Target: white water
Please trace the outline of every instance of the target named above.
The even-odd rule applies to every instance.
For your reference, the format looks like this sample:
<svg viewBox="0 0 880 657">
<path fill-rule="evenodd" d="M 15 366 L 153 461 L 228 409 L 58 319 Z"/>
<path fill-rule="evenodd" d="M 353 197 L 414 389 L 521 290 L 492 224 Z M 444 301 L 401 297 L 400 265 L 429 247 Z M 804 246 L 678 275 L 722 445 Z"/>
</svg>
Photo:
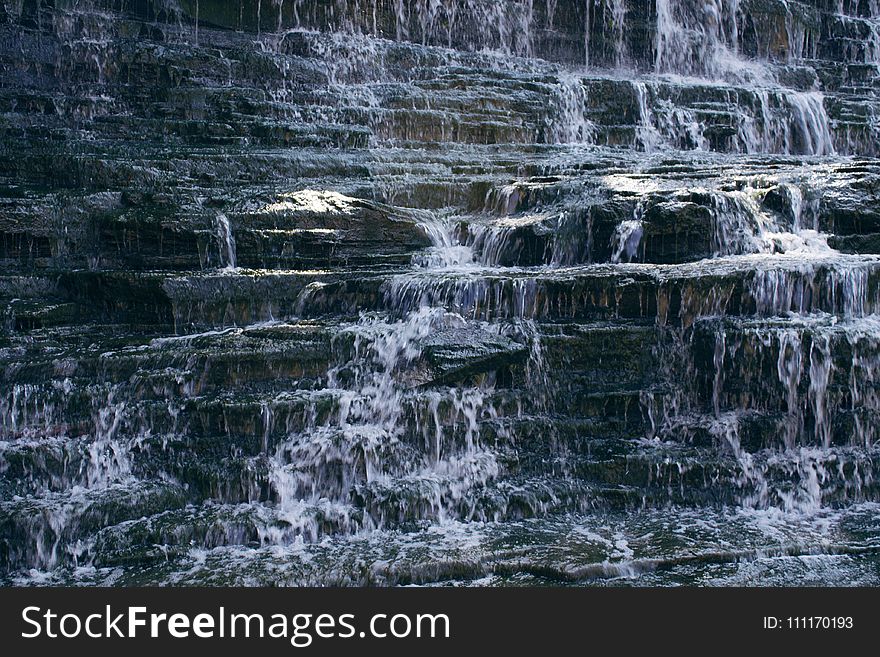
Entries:
<svg viewBox="0 0 880 657">
<path fill-rule="evenodd" d="M 637 254 L 643 233 L 643 223 L 638 217 L 633 219 L 624 221 L 619 225 L 615 234 L 612 238 L 612 245 L 613 250 L 611 260 L 613 263 L 626 262 L 632 261 L 633 257 Z"/>
<path fill-rule="evenodd" d="M 547 117 L 547 121 L 552 143 L 593 143 L 595 139 L 596 126 L 585 114 L 589 101 L 586 88 L 579 76 L 569 73 L 565 73 L 560 76 L 558 87 L 553 97 L 554 111 Z"/>
<path fill-rule="evenodd" d="M 397 277 L 420 301 L 410 307 L 401 300 L 390 306 L 400 311 L 400 319 L 377 313 L 363 313 L 359 321 L 344 327 L 334 340 L 335 365 L 326 373 L 326 391 L 333 400 L 329 417 L 307 416 L 305 426 L 287 435 L 270 454 L 271 480 L 278 499 L 278 512 L 290 528 L 264 534 L 264 543 L 287 543 L 293 540 L 318 540 L 321 530 L 314 520 L 315 508 L 330 508 L 345 532 L 376 529 L 399 519 L 387 516 L 389 503 L 402 495 L 400 513 L 407 513 L 406 491 L 410 491 L 422 517 L 427 516 L 440 521 L 461 516 L 463 506 L 473 505 L 472 498 L 502 475 L 497 443 L 492 449 L 482 443 L 484 422 L 492 425 L 496 441 L 509 439 L 504 428 L 493 423 L 498 414 L 493 401 L 494 386 L 491 379 L 480 385 L 440 386 L 422 393 L 418 388 L 427 375 L 424 347 L 439 334 L 451 335 L 455 348 L 465 348 L 474 330 L 501 336 L 509 334 L 529 342 L 528 377 L 536 383 L 544 380 L 541 348 L 534 325 L 527 322 L 506 326 L 469 321 L 458 313 L 425 300 L 434 285 L 433 278 L 448 272 L 480 271 L 483 266 L 475 264 L 473 246 L 458 243 L 452 222 L 434 218 L 421 225 L 434 245 L 414 259 L 413 274 Z M 353 489 L 368 500 L 366 516 L 358 522 L 349 515 L 349 498 Z M 472 510 L 475 519 L 489 519 Z M 271 407 L 264 411 L 264 418 L 272 415 Z"/>
<path fill-rule="evenodd" d="M 233 231 L 227 215 L 223 213 L 218 213 L 216 217 L 216 227 L 219 250 L 222 261 L 223 267 L 229 270 L 236 270 L 236 249 Z"/>
<path fill-rule="evenodd" d="M 635 140 L 647 152 L 672 149 L 827 156 L 837 152 L 865 150 L 864 138 L 833 127 L 827 113 L 825 96 L 817 80 L 813 88 L 789 88 L 777 79 L 777 65 L 764 56 L 754 59 L 739 54 L 738 0 L 710 0 L 695 6 L 684 0 L 661 0 L 657 5 L 654 57 L 647 72 L 584 71 L 582 67 L 570 67 L 557 75 L 559 83 L 551 86 L 541 118 L 546 141 L 553 143 L 601 143 L 604 129 L 592 113 L 602 100 L 591 99 L 592 78 L 615 80 L 632 86 L 638 117 Z M 263 47 L 279 54 L 273 61 L 285 73 L 281 87 L 268 90 L 278 100 L 288 100 L 297 87 L 283 42 L 289 33 L 312 34 L 311 49 L 327 61 L 331 90 L 339 98 L 310 109 L 329 121 L 343 120 L 349 110 L 369 111 L 374 143 L 394 141 L 393 114 L 384 107 L 382 83 L 392 80 L 409 81 L 408 72 L 387 59 L 390 43 L 364 36 L 374 32 L 375 3 L 364 3 L 363 11 L 351 16 L 336 15 L 349 32 L 306 32 L 297 24 L 291 31 L 261 36 Z M 523 0 L 511 4 L 451 1 L 396 5 L 396 39 L 471 49 L 485 59 L 484 64 L 504 73 L 547 73 L 537 60 L 516 59 L 534 54 L 535 17 L 531 1 Z M 600 16 L 593 18 L 609 23 L 601 28 L 610 43 L 612 69 L 632 65 L 626 49 L 629 14 L 625 0 L 611 0 Z M 717 136 L 715 109 L 719 105 L 729 105 L 735 135 Z M 457 50 L 440 50 L 434 55 L 450 67 L 471 66 L 474 59 Z M 453 128 L 439 111 L 432 130 L 443 140 L 451 138 Z M 702 86 L 715 98 L 701 101 L 686 100 L 688 87 Z M 455 29 L 463 24 L 482 26 L 473 36 Z M 403 137 L 407 141 L 428 137 L 412 127 Z M 789 41 L 803 45 L 808 36 L 792 34 Z M 592 1 L 586 1 L 584 10 L 589 24 Z M 794 63 L 804 53 L 791 52 L 788 58 Z M 428 95 L 419 102 L 431 103 Z"/>
<path fill-rule="evenodd" d="M 656 0 L 657 27 L 655 68 L 657 72 L 717 78 L 729 75 L 738 76 L 745 72 L 739 62 L 737 47 L 738 37 L 736 18 L 739 0 L 706 0 L 696 4 L 688 0 Z"/>
</svg>

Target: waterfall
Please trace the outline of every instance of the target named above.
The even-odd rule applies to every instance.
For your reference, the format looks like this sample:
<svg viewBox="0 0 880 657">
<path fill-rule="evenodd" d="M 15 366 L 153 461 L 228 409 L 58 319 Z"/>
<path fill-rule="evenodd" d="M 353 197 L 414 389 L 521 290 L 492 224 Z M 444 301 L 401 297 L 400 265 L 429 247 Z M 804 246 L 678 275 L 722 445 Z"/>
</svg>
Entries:
<svg viewBox="0 0 880 657">
<path fill-rule="evenodd" d="M 558 0 L 547 0 L 546 4 L 547 20 L 548 27 L 552 29 L 554 27 L 556 11 L 558 3 Z"/>
<path fill-rule="evenodd" d="M 880 498 L 880 210 L 880 21 L 877 0 L 810 3 L 667 0 L 245 0 L 233 4 L 166 0 L 123 2 L 8 2 L 3 13 L 5 176 L 16 183 L 2 205 L 0 397 L 0 584 L 238 585 L 589 584 L 610 576 L 634 584 L 745 584 L 875 582 L 876 506 Z"/>
<path fill-rule="evenodd" d="M 222 213 L 218 213 L 216 217 L 216 227 L 218 243 L 221 259 L 226 269 L 233 270 L 236 268 L 236 248 L 234 236 L 229 220 L 226 214 Z"/>
<path fill-rule="evenodd" d="M 414 258 L 413 272 L 426 275 L 407 278 L 421 303 L 402 309 L 402 319 L 394 320 L 375 314 L 363 313 L 357 322 L 345 327 L 334 340 L 334 351 L 340 358 L 326 373 L 326 387 L 336 398 L 333 412 L 322 421 L 314 417 L 279 443 L 269 462 L 280 511 L 291 527 L 291 531 L 264 535 L 263 542 L 283 544 L 297 537 L 319 538 L 319 528 L 309 521 L 310 509 L 328 499 L 342 515 L 352 486 L 381 503 L 383 494 L 398 495 L 388 487 L 401 480 L 417 488 L 429 515 L 441 519 L 458 516 L 458 507 L 502 474 L 498 453 L 481 444 L 481 424 L 499 415 L 492 402 L 493 384 L 460 388 L 442 388 L 423 399 L 406 380 L 424 366 L 424 347 L 441 335 L 474 335 L 473 328 L 463 316 L 426 300 L 432 277 L 472 265 L 473 248 L 457 242 L 449 223 L 433 216 L 419 224 L 432 241 L 431 254 Z M 530 341 L 531 372 L 542 370 L 540 343 L 528 324 L 516 328 Z M 395 453 L 411 440 L 412 426 L 429 447 L 423 455 Z M 377 510 L 375 515 L 347 526 L 347 531 L 382 527 L 390 520 Z M 504 333 L 486 324 L 480 328 L 504 340 Z M 324 479 L 328 467 L 339 471 L 332 482 Z M 401 513 L 405 513 L 408 502 L 404 498 Z"/>
<path fill-rule="evenodd" d="M 625 220 L 618 225 L 612 238 L 611 246 L 613 250 L 611 257 L 611 261 L 615 263 L 624 262 L 624 257 L 628 263 L 636 256 L 643 236 L 644 228 L 642 217 L 644 210 L 643 205 L 637 205 L 633 215 L 633 219 Z"/>
<path fill-rule="evenodd" d="M 626 45 L 625 41 L 626 19 L 626 0 L 611 0 L 612 29 L 614 48 L 614 63 L 616 67 L 622 67 L 626 62 Z"/>
<path fill-rule="evenodd" d="M 552 143 L 592 143 L 595 138 L 595 125 L 587 117 L 585 113 L 589 101 L 586 88 L 581 78 L 573 75 L 561 75 L 554 98 L 555 112 L 547 116 Z"/>
<path fill-rule="evenodd" d="M 836 153 L 831 133 L 829 128 L 830 122 L 824 107 L 824 97 L 818 91 L 808 93 L 793 93 L 788 95 L 786 99 L 790 105 L 793 122 L 794 134 L 786 136 L 787 152 L 793 153 L 799 152 L 811 155 L 832 155 Z"/>
<path fill-rule="evenodd" d="M 650 152 L 657 150 L 661 147 L 663 138 L 655 125 L 655 117 L 649 101 L 649 93 L 648 86 L 643 82 L 633 82 L 633 88 L 635 92 L 639 121 L 636 131 L 640 144 L 645 151 Z"/>
<path fill-rule="evenodd" d="M 584 28 L 583 32 L 584 36 L 584 51 L 585 55 L 584 62 L 585 66 L 589 67 L 591 62 L 590 52 L 592 27 L 591 18 L 591 8 L 592 0 L 585 0 L 584 5 Z"/>
<path fill-rule="evenodd" d="M 655 69 L 661 73 L 676 73 L 684 75 L 706 75 L 713 77 L 736 72 L 738 63 L 737 48 L 738 39 L 736 19 L 738 8 L 738 0 L 711 0 L 695 5 L 685 0 L 657 0 L 657 30 L 655 50 Z"/>
</svg>

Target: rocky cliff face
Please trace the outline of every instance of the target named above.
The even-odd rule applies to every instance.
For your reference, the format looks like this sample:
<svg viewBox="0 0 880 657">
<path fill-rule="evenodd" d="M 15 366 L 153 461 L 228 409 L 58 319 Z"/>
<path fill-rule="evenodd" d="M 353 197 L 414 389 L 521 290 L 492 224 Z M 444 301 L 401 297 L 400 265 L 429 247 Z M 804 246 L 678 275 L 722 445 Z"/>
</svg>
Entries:
<svg viewBox="0 0 880 657">
<path fill-rule="evenodd" d="M 0 3 L 0 287 L 0 571 L 4 582 L 361 584 L 457 581 L 540 583 L 626 576 L 640 583 L 876 583 L 877 368 L 880 360 L 880 122 L 880 5 L 874 0 L 548 0 L 8 0 Z M 823 552 L 821 565 L 797 556 Z"/>
</svg>

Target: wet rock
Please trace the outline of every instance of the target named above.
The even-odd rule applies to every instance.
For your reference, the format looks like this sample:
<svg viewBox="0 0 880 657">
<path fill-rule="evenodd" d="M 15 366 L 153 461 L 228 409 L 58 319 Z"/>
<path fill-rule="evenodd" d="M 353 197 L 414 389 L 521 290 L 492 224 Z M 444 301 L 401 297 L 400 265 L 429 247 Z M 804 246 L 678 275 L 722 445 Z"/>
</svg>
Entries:
<svg viewBox="0 0 880 657">
<path fill-rule="evenodd" d="M 420 343 L 423 355 L 431 370 L 431 378 L 423 383 L 444 384 L 461 383 L 479 374 L 509 370 L 510 366 L 519 365 L 526 359 L 528 347 L 504 336 L 474 327 L 443 329 L 434 333 L 427 339 Z"/>
<path fill-rule="evenodd" d="M 0 3 L 0 435 L 0 579 L 3 583 L 402 584 L 475 580 L 502 583 L 590 582 L 623 575 L 651 583 L 751 582 L 750 566 L 770 559 L 784 584 L 812 581 L 796 557 L 817 552 L 873 583 L 877 488 L 879 252 L 877 202 L 878 15 L 870 2 L 718 0 L 707 13 L 682 0 L 400 2 L 57 0 Z"/>
</svg>

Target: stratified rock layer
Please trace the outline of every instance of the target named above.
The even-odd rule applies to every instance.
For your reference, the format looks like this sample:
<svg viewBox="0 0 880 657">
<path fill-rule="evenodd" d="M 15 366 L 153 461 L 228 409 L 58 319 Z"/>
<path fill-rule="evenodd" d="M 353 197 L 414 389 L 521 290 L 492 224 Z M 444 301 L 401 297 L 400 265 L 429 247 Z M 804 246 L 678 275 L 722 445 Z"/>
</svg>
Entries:
<svg viewBox="0 0 880 657">
<path fill-rule="evenodd" d="M 699 7 L 683 0 L 440 0 L 22 0 L 0 2 L 0 366 L 0 577 L 4 583 L 149 584 L 418 584 L 465 581 L 496 584 L 565 582 L 877 584 L 878 366 L 880 362 L 880 5 L 873 0 L 710 0 Z"/>
</svg>

